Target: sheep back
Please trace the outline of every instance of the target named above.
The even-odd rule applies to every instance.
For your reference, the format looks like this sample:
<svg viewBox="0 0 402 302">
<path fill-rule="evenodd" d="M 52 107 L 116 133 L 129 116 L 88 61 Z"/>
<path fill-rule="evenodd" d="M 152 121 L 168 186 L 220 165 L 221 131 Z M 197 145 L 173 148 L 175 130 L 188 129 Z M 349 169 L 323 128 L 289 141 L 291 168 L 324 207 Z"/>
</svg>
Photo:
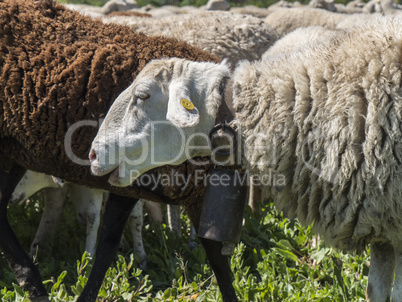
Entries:
<svg viewBox="0 0 402 302">
<path fill-rule="evenodd" d="M 264 19 L 266 23 L 276 30 L 281 37 L 294 30 L 300 27 L 317 26 L 322 26 L 331 29 L 335 29 L 338 22 L 344 19 L 347 15 L 316 8 L 302 7 L 287 8 L 283 7 L 277 7 L 270 9 L 271 13 Z"/>
<path fill-rule="evenodd" d="M 131 26 L 136 32 L 143 32 L 149 35 L 158 35 L 182 40 L 218 56 L 222 59 L 227 58 L 233 66 L 240 60 L 255 60 L 260 59 L 263 53 L 277 40 L 278 36 L 275 30 L 258 18 L 251 16 L 229 13 L 231 12 L 214 12 L 201 12 L 170 16 L 158 19 L 148 18 L 103 18 L 104 22 L 114 22 Z"/>
<path fill-rule="evenodd" d="M 308 45 L 312 43 L 319 43 L 326 40 L 330 38 L 337 33 L 337 31 L 325 28 L 321 26 L 311 26 L 307 27 L 302 27 L 295 30 L 289 33 L 280 39 L 276 41 L 272 47 L 271 47 L 263 54 L 262 59 L 269 58 L 275 56 L 280 56 L 285 55 L 292 51 L 305 46 L 309 47 Z"/>
</svg>

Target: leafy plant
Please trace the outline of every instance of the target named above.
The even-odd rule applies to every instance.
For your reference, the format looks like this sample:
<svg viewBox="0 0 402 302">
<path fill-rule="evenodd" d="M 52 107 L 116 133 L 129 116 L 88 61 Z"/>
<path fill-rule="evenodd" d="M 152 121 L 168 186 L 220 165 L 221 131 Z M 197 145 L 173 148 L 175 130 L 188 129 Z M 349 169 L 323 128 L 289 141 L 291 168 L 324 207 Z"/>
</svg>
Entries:
<svg viewBox="0 0 402 302">
<path fill-rule="evenodd" d="M 302 227 L 297 220 L 288 220 L 278 213 L 271 204 L 265 204 L 260 220 L 247 207 L 241 238 L 230 261 L 231 268 L 234 273 L 233 285 L 240 301 L 364 301 L 368 270 L 368 252 L 358 255 L 342 254 L 320 242 L 317 246 L 312 245 L 313 235 L 311 229 Z M 165 224 L 154 226 L 147 224 L 143 232 L 145 246 L 148 256 L 148 266 L 145 272 L 138 269 L 139 257 L 133 253 L 132 248 L 118 254 L 115 264 L 108 270 L 97 301 L 222 301 L 218 286 L 201 245 L 198 241 L 194 250 L 190 250 L 188 243 L 189 224 L 187 217 L 183 215 L 183 238 L 178 238 Z M 38 265 L 51 301 L 75 301 L 84 288 L 92 267 L 92 258 L 83 251 L 85 229 L 77 224 L 72 206 L 68 202 L 60 226 L 57 232 L 52 255 L 39 258 Z M 41 195 L 33 198 L 27 205 L 10 207 L 9 216 L 16 233 L 23 243 L 24 247 L 28 249 L 41 215 Z M 28 301 L 26 292 L 21 289 L 3 259 L 0 259 L 0 297 L 1 301 Z M 131 237 L 126 229 L 125 239 L 128 246 L 132 246 Z"/>
</svg>

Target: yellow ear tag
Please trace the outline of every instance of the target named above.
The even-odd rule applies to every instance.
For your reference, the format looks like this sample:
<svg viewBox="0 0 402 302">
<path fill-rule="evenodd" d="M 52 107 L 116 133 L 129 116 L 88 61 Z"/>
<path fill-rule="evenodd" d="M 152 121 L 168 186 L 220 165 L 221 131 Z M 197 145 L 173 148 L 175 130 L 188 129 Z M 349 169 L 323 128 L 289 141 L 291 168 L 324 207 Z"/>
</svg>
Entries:
<svg viewBox="0 0 402 302">
<path fill-rule="evenodd" d="M 183 107 L 188 110 L 193 110 L 194 108 L 194 104 L 190 101 L 186 99 L 181 99 L 181 101 L 180 102 Z"/>
</svg>

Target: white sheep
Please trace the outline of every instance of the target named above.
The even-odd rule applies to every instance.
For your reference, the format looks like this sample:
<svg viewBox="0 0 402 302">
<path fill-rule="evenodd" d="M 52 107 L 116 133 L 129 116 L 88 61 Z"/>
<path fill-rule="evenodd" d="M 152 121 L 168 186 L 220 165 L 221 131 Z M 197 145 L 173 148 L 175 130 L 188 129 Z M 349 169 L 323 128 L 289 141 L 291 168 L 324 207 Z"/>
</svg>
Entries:
<svg viewBox="0 0 402 302">
<path fill-rule="evenodd" d="M 208 11 L 217 11 L 215 10 L 222 11 L 228 11 L 230 8 L 230 4 L 225 0 L 208 0 L 208 1 L 205 8 Z"/>
<path fill-rule="evenodd" d="M 345 5 L 340 3 L 336 3 L 332 0 L 312 0 L 308 3 L 308 7 L 315 8 L 323 9 L 332 12 L 340 13 L 345 14 L 352 14 L 361 13 L 364 11 L 363 10 L 362 6 L 358 6 L 353 4 L 346 6 Z"/>
<path fill-rule="evenodd" d="M 45 204 L 42 216 L 41 221 L 30 249 L 30 256 L 36 255 L 38 251 L 53 243 L 53 238 L 64 207 L 64 204 L 68 193 L 74 204 L 77 214 L 77 219 L 82 225 L 86 225 L 87 231 L 85 250 L 92 255 L 94 254 L 98 228 L 100 223 L 100 211 L 102 206 L 103 194 L 103 190 L 93 189 L 88 189 L 82 186 L 66 183 L 58 179 L 42 173 L 33 172 L 29 170 L 25 174 L 16 187 L 10 200 L 12 204 L 20 203 L 26 200 L 35 193 L 44 189 L 44 198 Z"/>
<path fill-rule="evenodd" d="M 397 15 L 402 13 L 402 5 L 396 3 L 395 1 L 391 0 L 379 0 L 379 3 L 381 7 L 381 13 L 382 11 L 385 15 L 389 15 L 389 14 L 393 15 Z"/>
<path fill-rule="evenodd" d="M 264 20 L 266 23 L 276 30 L 281 37 L 294 30 L 300 27 L 317 26 L 322 26 L 327 28 L 334 29 L 339 21 L 344 19 L 346 15 L 331 12 L 324 10 L 315 8 L 303 7 L 289 8 L 280 7 L 271 9 L 271 14 L 268 15 Z"/>
<path fill-rule="evenodd" d="M 131 10 L 129 11 L 133 11 L 145 13 L 149 14 L 156 19 L 168 17 L 168 16 L 179 15 L 190 13 L 196 13 L 200 11 L 202 9 L 192 6 L 185 6 L 181 7 L 170 5 L 164 5 L 160 7 L 154 7 L 151 5 L 147 5 L 140 8 Z"/>
<path fill-rule="evenodd" d="M 370 0 L 364 5 L 363 9 L 363 13 L 367 14 L 376 13 L 383 13 L 383 11 L 379 0 Z"/>
<path fill-rule="evenodd" d="M 199 47 L 222 58 L 226 58 L 230 62 L 233 68 L 240 60 L 247 60 L 251 61 L 260 59 L 265 50 L 270 48 L 273 43 L 277 40 L 278 36 L 275 30 L 274 30 L 260 19 L 252 16 L 222 12 L 198 12 L 196 15 L 192 13 L 185 15 L 179 15 L 166 17 L 161 19 L 113 16 L 103 18 L 104 23 L 116 23 L 130 26 L 139 32 L 143 32 L 152 35 L 157 35 L 174 38 L 185 41 L 192 45 Z M 250 193 L 250 205 L 254 213 L 258 212 L 259 193 L 255 195 Z M 179 217 L 179 209 L 169 204 L 168 211 L 173 214 L 168 216 L 169 220 L 171 216 Z M 177 225 L 178 219 L 173 219 L 176 223 L 170 224 L 170 228 L 180 237 L 180 229 Z M 190 247 L 194 245 L 191 242 L 194 236 L 194 229 L 191 227 Z M 250 6 L 244 9 L 253 9 Z M 259 188 L 254 188 L 253 193 Z M 265 8 L 260 10 L 268 11 Z"/>
<path fill-rule="evenodd" d="M 333 0 L 311 0 L 308 4 L 309 7 L 314 8 L 324 9 L 332 12 L 336 12 L 337 10 L 337 9 Z"/>
<path fill-rule="evenodd" d="M 278 36 L 275 30 L 274 30 L 260 19 L 252 16 L 222 12 L 198 12 L 196 15 L 192 14 L 171 16 L 159 19 L 147 18 L 112 16 L 103 18 L 104 23 L 116 23 L 130 26 L 137 31 L 146 33 L 150 35 L 159 35 L 167 37 L 171 37 L 188 42 L 190 44 L 201 48 L 222 58 L 226 58 L 230 62 L 233 68 L 240 60 L 255 60 L 260 59 L 265 50 L 270 48 L 273 43 L 277 40 Z M 259 199 L 258 195 L 250 194 L 250 204 L 254 213 L 258 211 L 257 202 L 254 198 Z M 169 205 L 167 210 L 172 211 L 172 215 L 179 217 L 179 208 L 173 209 L 174 206 Z M 176 224 L 170 224 L 170 228 L 180 237 L 179 227 Z M 192 227 L 190 241 L 194 237 L 194 230 Z M 253 9 L 250 5 L 244 9 Z M 177 218 L 172 221 L 179 221 Z M 265 8 L 260 10 L 267 11 Z M 194 245 L 190 242 L 190 246 Z"/>
<path fill-rule="evenodd" d="M 94 6 L 85 4 L 66 4 L 64 5 L 70 9 L 75 10 L 83 14 L 88 15 L 94 17 L 98 17 L 109 14 L 116 11 L 126 11 L 137 8 L 139 7 L 135 0 L 110 0 L 101 7 Z"/>
<path fill-rule="evenodd" d="M 127 186 L 140 174 L 166 162 L 176 165 L 192 156 L 212 154 L 204 138 L 214 125 L 219 106 L 228 106 L 231 91 L 236 114 L 233 124 L 243 136 L 244 150 L 240 163 L 255 177 L 271 176 L 270 191 L 279 209 L 287 204 L 305 226 L 313 223 L 313 228 L 327 243 L 345 251 L 361 251 L 370 243 L 371 262 L 366 296 L 370 302 L 390 301 L 393 279 L 392 301 L 402 301 L 402 252 L 401 248 L 402 214 L 401 199 L 402 163 L 402 63 L 402 19 L 383 17 L 347 31 L 340 31 L 337 36 L 323 43 L 304 48 L 284 58 L 241 63 L 232 74 L 227 64 L 199 63 L 175 58 L 152 61 L 142 70 L 132 84 L 114 102 L 92 144 L 91 169 L 94 174 L 101 175 L 112 171 L 108 181 L 117 186 Z M 123 148 L 128 158 L 142 158 L 135 165 L 117 160 L 109 161 L 109 144 Z M 156 142 L 152 149 L 143 148 L 150 141 Z M 103 129 L 108 129 L 109 138 L 105 138 Z M 118 138 L 124 128 L 126 136 Z M 233 83 L 225 81 L 232 76 Z"/>
<path fill-rule="evenodd" d="M 86 240 L 85 249 L 89 254 L 94 255 L 100 221 L 102 204 L 103 204 L 105 191 L 97 189 L 92 189 L 71 183 L 66 183 L 61 180 L 45 174 L 28 170 L 18 184 L 15 189 L 10 200 L 11 204 L 21 203 L 40 190 L 44 190 L 44 196 L 45 204 L 40 223 L 30 249 L 30 256 L 34 256 L 47 246 L 52 245 L 55 232 L 62 213 L 67 195 L 73 203 L 77 214 L 77 219 L 81 224 L 86 226 Z M 128 221 L 133 240 L 133 246 L 134 252 L 138 254 L 141 261 L 140 268 L 145 269 L 147 261 L 147 257 L 142 238 L 143 214 L 143 208 L 145 204 L 153 221 L 162 223 L 162 212 L 159 204 L 153 202 L 140 199 L 133 208 Z"/>
<path fill-rule="evenodd" d="M 366 3 L 364 1 L 360 0 L 353 0 L 349 2 L 346 5 L 347 8 L 357 8 L 362 9 L 365 5 Z"/>
<path fill-rule="evenodd" d="M 245 15 L 250 15 L 259 18 L 264 18 L 270 13 L 268 9 L 266 8 L 259 7 L 252 5 L 245 5 L 247 6 L 235 7 L 231 7 L 230 12 L 233 13 Z M 280 1 L 280 3 L 278 2 L 277 6 L 284 5 L 291 5 L 291 4 L 285 1 Z"/>
<path fill-rule="evenodd" d="M 149 35 L 156 35 L 174 38 L 187 42 L 192 45 L 199 47 L 221 58 L 227 58 L 231 62 L 233 66 L 240 60 L 253 60 L 260 59 L 262 54 L 269 48 L 278 37 L 276 31 L 266 24 L 260 19 L 255 17 L 227 12 L 214 12 L 200 12 L 196 14 L 175 15 L 159 19 L 150 18 L 118 17 L 103 18 L 104 23 L 115 23 L 128 25 L 138 32 L 143 32 Z"/>
<path fill-rule="evenodd" d="M 335 3 L 336 12 L 338 13 L 347 14 L 359 14 L 363 13 L 363 8 L 358 6 L 358 5 L 353 6 L 353 5 L 350 6 L 339 3 Z"/>
<path fill-rule="evenodd" d="M 312 26 L 322 26 L 329 29 L 348 28 L 353 25 L 369 21 L 378 16 L 373 14 L 369 15 L 365 14 L 343 14 L 320 9 L 306 7 L 290 8 L 283 8 L 281 7 L 270 10 L 273 12 L 264 19 L 265 22 L 278 32 L 281 37 L 298 28 Z M 343 25 L 339 24 L 344 22 L 348 22 Z"/>
<path fill-rule="evenodd" d="M 302 27 L 295 30 L 289 33 L 280 39 L 276 41 L 272 47 L 271 47 L 263 54 L 262 59 L 267 59 L 271 58 L 275 56 L 282 56 L 287 54 L 292 51 L 297 51 L 299 48 L 307 46 L 307 47 L 313 43 L 320 43 L 326 40 L 331 38 L 337 34 L 337 31 L 325 28 L 321 26 L 311 26 L 307 27 Z"/>
</svg>

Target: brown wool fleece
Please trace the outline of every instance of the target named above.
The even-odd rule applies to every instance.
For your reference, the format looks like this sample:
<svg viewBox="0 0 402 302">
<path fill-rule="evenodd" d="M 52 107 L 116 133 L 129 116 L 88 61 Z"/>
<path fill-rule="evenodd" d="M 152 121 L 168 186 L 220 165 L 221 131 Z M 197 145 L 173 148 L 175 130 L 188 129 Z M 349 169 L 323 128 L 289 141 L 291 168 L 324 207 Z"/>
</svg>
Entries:
<svg viewBox="0 0 402 302">
<path fill-rule="evenodd" d="M 98 177 L 91 175 L 89 166 L 78 165 L 71 161 L 67 155 L 64 143 L 65 136 L 70 126 L 82 120 L 96 121 L 105 116 L 112 102 L 133 80 L 138 73 L 150 60 L 168 57 L 179 57 L 197 61 L 209 61 L 218 62 L 218 58 L 186 43 L 171 39 L 147 36 L 140 33 L 135 33 L 128 27 L 102 23 L 70 10 L 52 0 L 28 1 L 6 0 L 0 3 L 0 152 L 28 169 L 56 176 L 75 183 L 97 188 L 102 188 L 121 195 L 176 202 L 193 194 L 191 186 L 184 190 L 180 188 L 161 188 L 157 194 L 136 186 L 124 188 L 113 187 L 107 183 L 108 176 Z M 97 127 L 86 127 L 77 128 L 72 138 L 72 150 L 78 158 L 87 159 L 91 143 L 97 132 Z M 195 169 L 191 164 L 186 163 L 176 167 L 163 167 L 153 170 L 155 175 L 174 171 L 191 171 Z"/>
</svg>

